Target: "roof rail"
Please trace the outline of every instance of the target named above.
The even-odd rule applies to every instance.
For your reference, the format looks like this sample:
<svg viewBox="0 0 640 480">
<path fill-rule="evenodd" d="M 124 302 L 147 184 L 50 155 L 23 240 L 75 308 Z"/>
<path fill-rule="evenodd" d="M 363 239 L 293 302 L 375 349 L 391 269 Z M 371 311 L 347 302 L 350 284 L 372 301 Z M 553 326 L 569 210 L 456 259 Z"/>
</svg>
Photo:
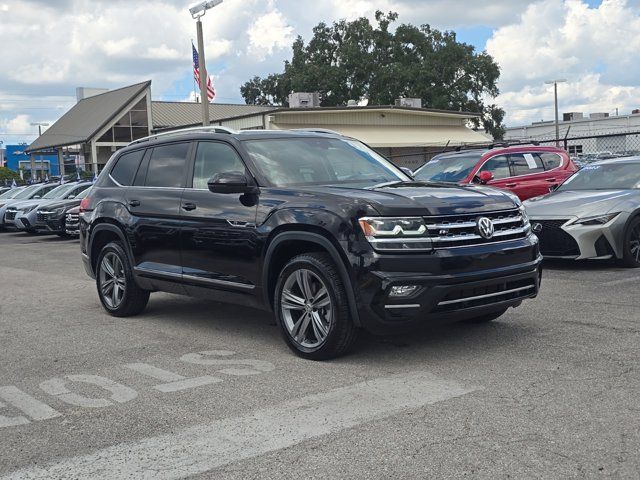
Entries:
<svg viewBox="0 0 640 480">
<path fill-rule="evenodd" d="M 295 129 L 291 129 L 295 131 L 300 131 L 314 133 L 332 134 L 335 135 L 343 136 L 344 135 L 339 132 L 337 132 L 333 130 L 321 128 L 299 128 Z"/>
<path fill-rule="evenodd" d="M 179 135 L 185 133 L 195 133 L 200 132 L 205 133 L 209 132 L 210 133 L 237 134 L 237 130 L 222 126 L 200 126 L 198 127 L 193 127 L 161 132 L 133 141 L 128 145 L 133 145 L 145 142 L 161 137 L 175 135 Z"/>
<path fill-rule="evenodd" d="M 535 141 L 493 141 L 495 142 L 464 144 L 457 146 L 454 150 L 458 152 L 465 150 L 482 149 L 505 148 L 515 146 L 525 146 L 530 145 L 535 146 L 539 146 L 541 142 Z"/>
</svg>

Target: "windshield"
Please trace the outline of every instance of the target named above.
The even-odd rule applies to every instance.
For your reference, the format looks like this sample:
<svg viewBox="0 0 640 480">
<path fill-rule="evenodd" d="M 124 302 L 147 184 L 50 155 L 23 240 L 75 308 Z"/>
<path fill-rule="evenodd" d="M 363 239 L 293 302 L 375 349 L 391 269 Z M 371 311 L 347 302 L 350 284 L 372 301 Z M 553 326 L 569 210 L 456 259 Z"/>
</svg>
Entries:
<svg viewBox="0 0 640 480">
<path fill-rule="evenodd" d="M 377 153 L 358 141 L 319 137 L 311 138 L 290 138 L 251 140 L 242 142 L 256 165 L 271 184 L 275 186 L 316 185 L 371 185 L 391 182 L 410 181 L 409 177 Z"/>
<path fill-rule="evenodd" d="M 65 193 L 73 189 L 75 185 L 72 184 L 68 185 L 62 185 L 55 188 L 50 191 L 41 198 L 45 199 L 54 199 L 58 198 L 63 197 Z"/>
<path fill-rule="evenodd" d="M 588 165 L 584 167 L 573 175 L 560 186 L 556 191 L 585 190 L 605 190 L 628 189 L 635 189 L 640 188 L 640 162 L 624 163 L 615 163 Z"/>
<path fill-rule="evenodd" d="M 84 199 L 88 194 L 91 187 L 92 186 L 89 186 L 86 188 L 74 197 L 76 199 Z"/>
<path fill-rule="evenodd" d="M 41 185 L 32 185 L 27 187 L 14 197 L 12 198 L 17 199 L 29 199 L 32 194 L 33 194 L 41 188 Z"/>
<path fill-rule="evenodd" d="M 480 151 L 461 154 L 447 154 L 436 156 L 414 174 L 414 178 L 421 181 L 458 183 L 465 179 L 480 160 L 484 152 Z"/>
<path fill-rule="evenodd" d="M 12 199 L 22 191 L 22 188 L 14 188 L 0 195 L 0 199 Z"/>
</svg>

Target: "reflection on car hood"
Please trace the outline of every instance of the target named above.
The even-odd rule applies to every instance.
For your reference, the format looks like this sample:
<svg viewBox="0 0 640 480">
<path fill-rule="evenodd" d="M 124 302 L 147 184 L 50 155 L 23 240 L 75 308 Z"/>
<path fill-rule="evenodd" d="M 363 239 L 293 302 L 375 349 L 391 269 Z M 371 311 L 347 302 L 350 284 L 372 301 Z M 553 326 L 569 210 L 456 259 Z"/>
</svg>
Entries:
<svg viewBox="0 0 640 480">
<path fill-rule="evenodd" d="M 360 199 L 367 202 L 382 215 L 447 215 L 470 214 L 511 209 L 516 208 L 513 196 L 509 193 L 489 187 L 472 185 L 461 185 L 415 182 L 398 182 L 389 184 L 384 184 L 367 188 L 352 188 L 340 186 L 329 186 L 307 187 L 301 189 L 307 192 L 322 193 Z"/>
<path fill-rule="evenodd" d="M 53 210 L 61 207 L 65 207 L 69 208 L 75 206 L 80 205 L 81 201 L 80 199 L 68 199 L 66 200 L 55 200 L 47 204 L 46 205 L 47 209 Z"/>
<path fill-rule="evenodd" d="M 539 197 L 524 202 L 528 213 L 531 217 L 542 216 L 571 217 L 574 216 L 580 217 L 607 213 L 620 202 L 631 199 L 636 198 L 640 205 L 640 192 L 633 190 L 576 190 L 572 191 L 561 191 L 552 193 L 544 197 Z"/>
</svg>

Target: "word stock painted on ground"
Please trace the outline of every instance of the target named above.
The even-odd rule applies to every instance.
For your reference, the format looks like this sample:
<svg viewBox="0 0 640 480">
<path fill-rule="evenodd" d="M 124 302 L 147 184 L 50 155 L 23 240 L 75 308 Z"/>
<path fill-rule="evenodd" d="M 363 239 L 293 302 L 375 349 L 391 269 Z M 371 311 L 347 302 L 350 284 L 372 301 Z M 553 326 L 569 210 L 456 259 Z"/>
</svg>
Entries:
<svg viewBox="0 0 640 480">
<path fill-rule="evenodd" d="M 39 384 L 40 389 L 50 395 L 71 406 L 95 409 L 109 407 L 119 403 L 126 403 L 138 397 L 138 392 L 131 387 L 99 375 L 87 374 L 77 374 L 52 378 Z M 0 415 L 0 428 L 24 425 L 36 421 L 43 421 L 63 416 L 62 414 L 43 401 L 13 385 L 0 386 L 0 411 L 13 407 L 23 414 L 14 416 Z M 274 370 L 274 365 L 263 360 L 235 358 L 235 352 L 223 350 L 215 350 L 185 354 L 179 359 L 183 362 L 215 368 L 217 374 L 236 376 L 257 375 Z M 149 377 L 159 382 L 151 388 L 163 393 L 171 393 L 223 382 L 223 378 L 209 375 L 194 377 L 188 377 L 145 363 L 130 363 L 122 366 L 145 377 Z M 102 397 L 89 397 L 73 391 L 74 385 L 86 384 L 103 389 L 107 395 Z"/>
</svg>

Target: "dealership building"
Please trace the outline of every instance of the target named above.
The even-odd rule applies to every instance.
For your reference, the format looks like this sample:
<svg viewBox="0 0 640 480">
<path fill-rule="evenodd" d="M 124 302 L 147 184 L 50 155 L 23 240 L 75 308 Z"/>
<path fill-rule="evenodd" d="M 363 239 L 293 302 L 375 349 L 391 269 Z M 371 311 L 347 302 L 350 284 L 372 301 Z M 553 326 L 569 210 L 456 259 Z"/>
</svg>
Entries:
<svg viewBox="0 0 640 480">
<path fill-rule="evenodd" d="M 291 108 L 254 105 L 210 104 L 210 124 L 239 130 L 258 129 L 272 130 L 314 128 L 331 130 L 363 141 L 400 165 L 416 168 L 444 148 L 486 142 L 491 139 L 484 134 L 469 128 L 469 121 L 478 115 L 473 113 L 422 108 L 418 99 L 400 99 L 395 106 L 366 106 L 318 107 L 317 95 L 301 93 L 290 96 Z M 67 173 L 71 166 L 93 172 L 100 170 L 115 151 L 133 141 L 158 132 L 191 126 L 201 125 L 202 108 L 199 103 L 159 101 L 151 100 L 151 80 L 113 90 L 78 88 L 76 104 L 24 150 L 35 166 L 39 155 L 58 156 L 61 173 Z"/>
</svg>

